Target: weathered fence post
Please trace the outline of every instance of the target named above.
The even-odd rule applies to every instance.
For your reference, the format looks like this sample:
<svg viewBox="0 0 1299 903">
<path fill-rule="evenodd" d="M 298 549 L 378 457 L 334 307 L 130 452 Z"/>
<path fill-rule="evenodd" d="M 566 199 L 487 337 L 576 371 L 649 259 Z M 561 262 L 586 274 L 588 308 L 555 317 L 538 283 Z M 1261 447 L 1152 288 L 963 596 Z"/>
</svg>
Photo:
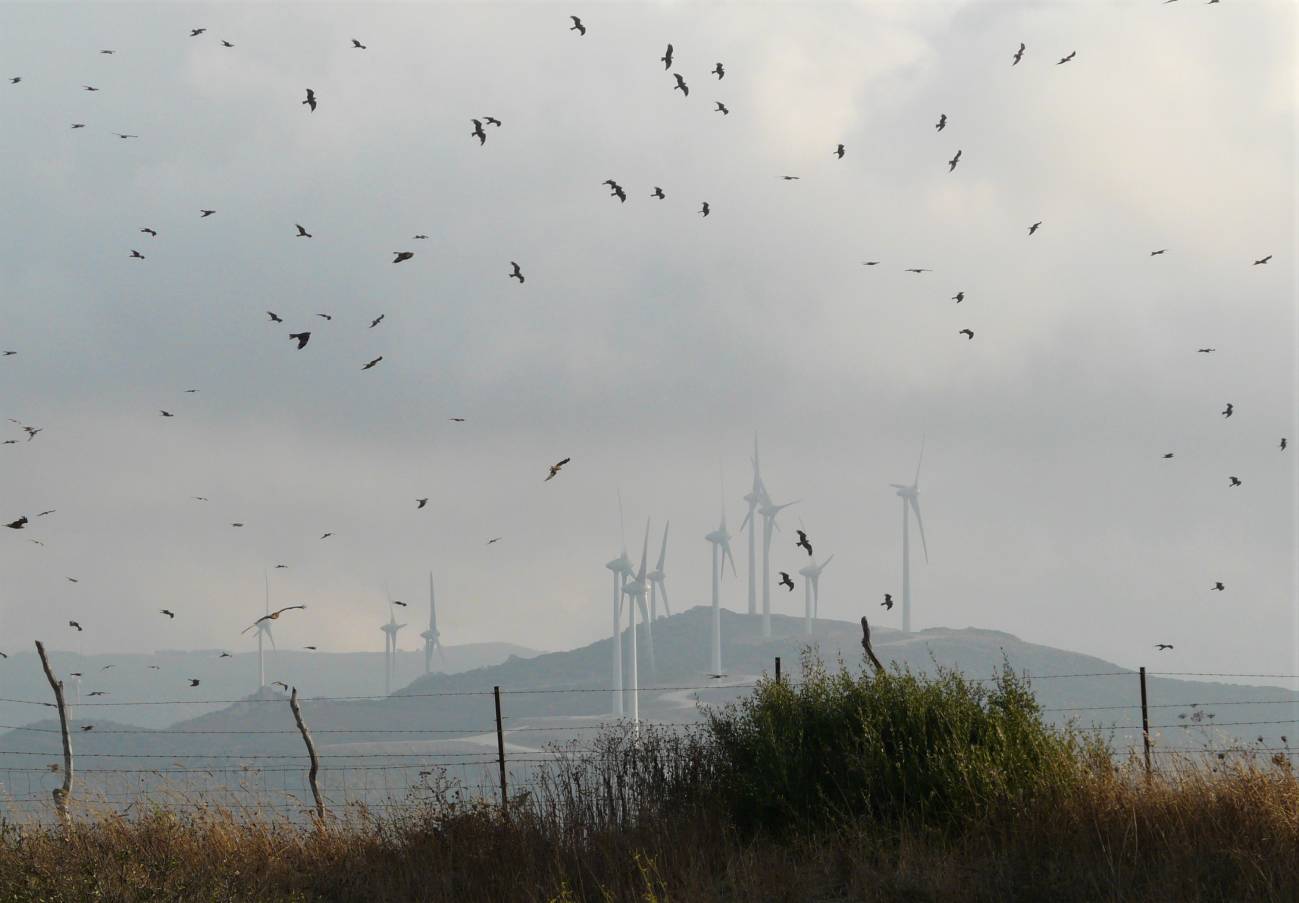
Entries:
<svg viewBox="0 0 1299 903">
<path fill-rule="evenodd" d="M 54 789 L 52 793 L 58 816 L 65 829 L 70 827 L 68 804 L 73 787 L 74 771 L 73 755 L 70 740 L 62 681 L 56 679 L 51 668 L 42 642 L 37 640 L 35 644 L 46 676 L 53 690 L 59 714 L 64 758 L 63 782 L 61 787 Z"/>
<path fill-rule="evenodd" d="M 865 655 L 873 665 L 876 671 L 877 675 L 882 676 L 885 670 L 882 664 L 876 656 L 871 646 L 870 631 L 867 619 L 864 615 L 861 619 L 861 624 L 863 632 L 863 637 L 861 643 Z"/>
<path fill-rule="evenodd" d="M 781 677 L 781 659 L 778 655 L 775 659 L 775 681 L 780 683 Z"/>
<path fill-rule="evenodd" d="M 496 728 L 498 751 L 499 774 L 502 810 L 508 817 L 508 802 L 506 768 L 501 707 L 501 700 L 500 687 L 495 685 L 494 690 Z"/>
<path fill-rule="evenodd" d="M 1149 731 L 1146 674 L 1146 669 L 1143 665 L 1139 671 L 1144 755 L 1146 776 L 1148 781 L 1151 775 L 1151 741 Z"/>
<path fill-rule="evenodd" d="M 316 812 L 318 820 L 323 822 L 325 815 L 325 811 L 317 780 L 319 766 L 317 754 L 312 738 L 304 721 L 298 701 L 297 689 L 293 687 L 291 691 L 290 704 L 296 723 L 307 748 L 310 760 L 310 766 L 308 778 L 315 802 Z"/>
</svg>

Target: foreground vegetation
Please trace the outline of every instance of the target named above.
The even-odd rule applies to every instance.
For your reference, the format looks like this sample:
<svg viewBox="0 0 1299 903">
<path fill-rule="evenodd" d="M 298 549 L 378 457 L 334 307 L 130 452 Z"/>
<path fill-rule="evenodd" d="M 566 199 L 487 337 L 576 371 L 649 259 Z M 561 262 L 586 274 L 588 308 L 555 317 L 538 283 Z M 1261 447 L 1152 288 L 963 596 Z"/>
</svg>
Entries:
<svg viewBox="0 0 1299 903">
<path fill-rule="evenodd" d="M 442 793 L 385 818 L 354 809 L 315 827 L 213 809 L 79 820 L 68 834 L 52 827 L 6 825 L 0 831 L 0 901 L 183 900 L 713 901 L 1299 900 L 1299 783 L 1287 759 L 1170 763 L 1150 780 L 1132 761 L 1116 761 L 1097 739 L 1045 726 L 1028 687 L 1008 671 L 988 687 L 948 671 L 929 679 L 900 671 L 882 676 L 829 672 L 809 659 L 802 684 L 767 682 L 690 734 L 605 735 L 590 751 L 564 753 L 515 800 L 509 812 Z"/>
</svg>

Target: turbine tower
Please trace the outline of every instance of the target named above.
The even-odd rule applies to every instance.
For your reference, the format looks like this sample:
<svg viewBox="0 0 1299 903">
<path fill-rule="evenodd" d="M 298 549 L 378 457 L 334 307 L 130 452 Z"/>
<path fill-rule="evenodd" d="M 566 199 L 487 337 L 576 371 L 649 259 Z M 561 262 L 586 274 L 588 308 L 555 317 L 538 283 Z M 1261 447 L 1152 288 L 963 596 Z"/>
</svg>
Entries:
<svg viewBox="0 0 1299 903">
<path fill-rule="evenodd" d="M 923 460 L 924 442 L 922 437 L 922 445 L 914 479 L 912 485 L 889 484 L 902 500 L 903 526 L 903 543 L 902 547 L 903 569 L 902 598 L 903 633 L 911 633 L 911 598 L 909 552 L 909 515 L 913 511 L 920 531 L 926 564 L 928 560 L 927 547 L 918 499 L 918 480 L 921 464 Z"/>
<path fill-rule="evenodd" d="M 622 550 L 618 557 L 606 563 L 605 567 L 612 572 L 613 580 L 612 633 L 612 658 L 613 714 L 620 717 L 623 713 L 623 703 L 622 632 L 620 626 L 621 600 L 624 586 L 632 573 L 631 564 L 627 557 L 625 542 L 625 533 L 622 526 L 622 499 L 619 491 L 620 531 L 624 532 Z"/>
<path fill-rule="evenodd" d="M 272 631 L 272 620 L 260 620 L 257 624 L 258 660 L 259 682 L 259 690 L 266 686 L 264 667 L 264 640 L 269 639 L 273 649 L 276 649 Z M 269 576 L 264 572 L 265 598 L 265 614 L 269 614 Z"/>
<path fill-rule="evenodd" d="M 781 510 L 797 503 L 797 501 L 775 506 L 763 489 L 764 501 L 758 512 L 763 517 L 763 570 L 762 579 L 763 601 L 762 622 L 763 636 L 767 638 L 771 637 L 770 602 L 770 551 L 773 529 L 779 529 L 776 523 L 776 518 Z"/>
<path fill-rule="evenodd" d="M 810 636 L 813 632 L 813 621 L 817 618 L 819 611 L 819 577 L 821 573 L 833 558 L 833 554 L 817 566 L 815 562 L 799 570 L 799 574 L 805 578 L 805 634 Z"/>
<path fill-rule="evenodd" d="M 706 535 L 705 539 L 712 544 L 712 624 L 710 674 L 722 674 L 720 626 L 720 581 L 725 560 L 730 558 L 733 574 L 737 576 L 729 542 L 732 537 L 727 530 L 724 507 L 718 529 Z"/>
<path fill-rule="evenodd" d="M 430 617 L 429 628 L 419 635 L 425 640 L 425 675 L 429 674 L 431 670 L 431 662 L 434 649 L 436 648 L 440 655 L 444 664 L 446 660 L 443 646 L 440 642 L 440 635 L 437 627 L 435 595 L 432 572 L 429 573 L 430 590 Z"/>
<path fill-rule="evenodd" d="M 380 626 L 385 635 L 385 695 L 391 695 L 391 684 L 395 675 L 397 646 L 397 632 L 406 625 L 396 623 L 395 618 L 395 611 L 392 600 L 389 594 L 390 618 L 388 622 Z"/>
<path fill-rule="evenodd" d="M 638 731 L 639 716 L 638 693 L 638 663 L 636 625 L 636 614 L 638 609 L 644 610 L 648 583 L 646 570 L 649 527 L 649 520 L 647 520 L 640 567 L 634 579 L 623 586 L 623 592 L 631 598 L 632 604 L 628 605 L 630 658 L 629 671 L 631 714 L 634 736 Z"/>
</svg>

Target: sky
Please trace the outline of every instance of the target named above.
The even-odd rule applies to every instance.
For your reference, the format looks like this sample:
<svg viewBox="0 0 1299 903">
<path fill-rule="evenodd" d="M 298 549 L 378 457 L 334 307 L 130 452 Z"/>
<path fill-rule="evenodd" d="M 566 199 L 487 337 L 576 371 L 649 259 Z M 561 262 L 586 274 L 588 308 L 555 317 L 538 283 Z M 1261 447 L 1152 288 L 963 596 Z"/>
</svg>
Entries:
<svg viewBox="0 0 1299 903">
<path fill-rule="evenodd" d="M 609 634 L 611 560 L 624 541 L 635 559 L 650 519 L 650 567 L 669 521 L 666 573 L 672 611 L 710 601 L 710 532 L 725 508 L 741 577 L 723 582 L 723 605 L 743 611 L 746 537 L 739 533 L 757 433 L 765 483 L 776 502 L 800 500 L 781 515 L 772 568 L 794 572 L 808 562 L 792 534 L 801 525 L 830 564 L 821 579 L 821 614 L 900 626 L 878 601 L 901 590 L 900 501 L 888 484 L 910 480 L 925 441 L 920 491 L 930 558 L 913 557 L 914 627 L 976 627 L 1161 670 L 1299 674 L 1295 526 L 1295 416 L 1295 8 L 1285 2 L 942 3 L 0 4 L 0 347 L 0 416 L 42 429 L 33 441 L 6 419 L 0 451 L 0 521 L 32 517 L 24 531 L 0 530 L 0 649 L 47 645 L 88 652 L 253 646 L 239 631 L 261 613 L 266 572 L 273 605 L 308 604 L 276 626 L 281 641 L 343 651 L 382 648 L 387 594 L 410 603 L 400 647 L 416 648 L 433 573 L 444 643 L 496 640 L 562 650 Z M 803 587 L 773 596 L 774 611 L 801 615 Z M 688 98 L 659 60 L 670 41 Z M 499 118 L 480 147 L 470 119 Z M 301 352 L 287 335 L 312 331 Z M 547 483 L 550 463 L 573 460 Z"/>
</svg>

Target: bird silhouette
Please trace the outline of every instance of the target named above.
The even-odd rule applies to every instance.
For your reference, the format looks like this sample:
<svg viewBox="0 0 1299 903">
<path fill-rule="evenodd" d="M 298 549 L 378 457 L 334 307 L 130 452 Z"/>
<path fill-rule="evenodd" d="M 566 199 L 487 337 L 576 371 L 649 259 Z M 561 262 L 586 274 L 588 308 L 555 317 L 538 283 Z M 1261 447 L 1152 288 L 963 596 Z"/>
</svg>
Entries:
<svg viewBox="0 0 1299 903">
<path fill-rule="evenodd" d="M 624 189 L 613 180 L 606 180 L 603 184 L 610 186 L 611 192 L 611 196 L 617 197 L 621 203 L 625 203 L 627 196 Z"/>
<path fill-rule="evenodd" d="M 1213 353 L 1217 349 L 1210 347 L 1203 347 L 1197 349 L 1197 353 Z"/>
<path fill-rule="evenodd" d="M 889 611 L 895 605 L 891 595 L 891 594 L 885 592 L 884 597 L 884 601 L 879 604 Z"/>
<path fill-rule="evenodd" d="M 569 30 L 572 31 L 578 31 L 580 36 L 585 36 L 586 32 L 586 28 L 583 24 L 579 17 L 570 15 L 569 17 L 573 23 Z"/>
<path fill-rule="evenodd" d="M 297 237 L 302 237 L 313 238 L 312 234 L 308 232 L 303 226 L 299 224 L 295 224 L 297 231 Z"/>
<path fill-rule="evenodd" d="M 1174 457 L 1174 453 L 1170 452 L 1166 453 L 1161 456 L 1165 459 L 1171 459 Z"/>
<path fill-rule="evenodd" d="M 703 217 L 706 217 L 710 215 L 710 207 L 709 203 L 705 201 L 702 204 L 700 212 Z"/>
<path fill-rule="evenodd" d="M 944 112 L 942 115 L 941 113 L 939 119 L 935 126 L 936 131 L 940 132 L 946 127 L 947 121 L 947 116 Z"/>
<path fill-rule="evenodd" d="M 429 235 L 425 234 L 417 234 L 412 237 L 415 240 L 427 240 Z"/>
<path fill-rule="evenodd" d="M 1253 265 L 1260 265 L 1267 264 L 1271 259 L 1273 255 L 1270 254 L 1265 257 L 1258 259 L 1254 260 Z"/>
<path fill-rule="evenodd" d="M 498 536 L 488 540 L 487 543 L 488 545 L 496 543 L 500 541 L 503 537 Z"/>
<path fill-rule="evenodd" d="M 160 609 L 159 612 L 169 617 L 169 619 L 175 619 L 175 614 L 171 610 L 165 609 Z"/>
<path fill-rule="evenodd" d="M 232 655 L 228 652 L 223 651 L 218 657 L 221 658 L 225 658 L 232 657 Z"/>
<path fill-rule="evenodd" d="M 1076 51 L 1072 51 L 1070 54 L 1063 58 L 1058 61 L 1057 65 L 1063 64 L 1073 60 L 1076 55 Z"/>
<path fill-rule="evenodd" d="M 94 727 L 93 723 L 88 725 L 84 725 L 80 727 L 81 731 L 86 732 L 93 731 Z"/>
<path fill-rule="evenodd" d="M 651 197 L 659 199 L 665 199 L 666 196 L 663 191 L 661 187 L 656 186 L 652 192 Z"/>
<path fill-rule="evenodd" d="M 794 583 L 788 573 L 783 571 L 779 571 L 780 578 L 779 585 L 787 587 L 787 591 L 791 591 L 795 588 Z"/>
<path fill-rule="evenodd" d="M 392 262 L 396 264 L 413 258 L 415 252 L 405 251 L 394 251 L 395 258 Z"/>
<path fill-rule="evenodd" d="M 1229 487 L 1237 487 L 1242 485 L 1242 481 L 1238 477 L 1234 476 L 1229 476 Z"/>
<path fill-rule="evenodd" d="M 326 532 L 319 538 L 322 540 L 329 538 L 335 535 L 334 533 L 330 532 Z"/>
<path fill-rule="evenodd" d="M 149 227 L 146 227 L 139 230 L 142 233 L 148 234 L 152 237 L 156 238 L 158 234 L 155 230 Z"/>
<path fill-rule="evenodd" d="M 221 41 L 221 45 L 226 48 L 233 48 L 235 45 L 227 40 L 223 39 Z"/>
<path fill-rule="evenodd" d="M 12 77 L 9 79 L 11 84 L 17 84 L 23 81 L 21 76 L 16 77 Z"/>
<path fill-rule="evenodd" d="M 81 129 L 87 126 L 83 123 L 71 123 L 71 129 Z"/>
<path fill-rule="evenodd" d="M 461 423 L 465 422 L 465 417 L 451 417 L 447 419 L 452 422 L 456 422 Z"/>
<path fill-rule="evenodd" d="M 1038 229 L 1043 222 L 1039 221 L 1029 226 L 1028 233 L 1031 237 Z"/>
<path fill-rule="evenodd" d="M 241 632 L 241 634 L 245 634 L 250 630 L 254 629 L 260 622 L 277 620 L 285 612 L 293 610 L 301 610 L 306 608 L 305 604 L 297 604 L 299 605 L 288 606 L 269 613 L 259 618 Z"/>
<path fill-rule="evenodd" d="M 166 418 L 174 417 L 175 415 L 171 413 L 164 410 L 160 410 L 160 415 Z"/>
<path fill-rule="evenodd" d="M 90 92 L 96 92 L 100 90 L 96 87 L 87 85 L 83 85 L 83 90 Z"/>
<path fill-rule="evenodd" d="M 813 556 L 812 546 L 804 530 L 800 529 L 796 530 L 799 538 L 796 543 L 796 547 L 804 548 L 807 552 L 809 556 Z"/>
<path fill-rule="evenodd" d="M 298 341 L 298 350 L 304 349 L 310 339 L 311 333 L 308 331 L 298 333 L 290 334 L 289 339 Z"/>
<path fill-rule="evenodd" d="M 1227 403 L 1225 408 L 1220 414 L 1225 418 L 1229 418 L 1233 415 L 1234 411 L 1234 405 L 1231 403 Z"/>
<path fill-rule="evenodd" d="M 324 319 L 328 321 L 332 321 L 333 317 L 332 315 L 324 313 L 317 313 L 316 316 Z"/>
<path fill-rule="evenodd" d="M 144 255 L 137 250 L 132 249 L 130 252 L 130 258 L 138 259 L 142 260 L 146 259 Z"/>
<path fill-rule="evenodd" d="M 716 111 L 720 112 L 724 115 L 729 115 L 729 109 L 723 103 L 719 101 L 715 101 L 716 107 Z"/>
<path fill-rule="evenodd" d="M 1287 447 L 1287 440 L 1285 437 L 1281 437 L 1279 444 L 1279 448 L 1284 451 Z"/>
<path fill-rule="evenodd" d="M 904 271 L 909 273 L 920 274 L 928 272 L 932 272 L 932 269 L 922 268 L 909 268 Z"/>
<path fill-rule="evenodd" d="M 78 621 L 73 620 L 69 620 L 67 625 L 73 628 L 80 632 L 83 631 L 83 628 Z"/>
<path fill-rule="evenodd" d="M 205 28 L 198 28 L 196 29 L 192 29 L 190 33 L 190 37 L 195 37 L 200 35 L 206 32 L 208 30 Z"/>
<path fill-rule="evenodd" d="M 79 583 L 79 579 L 71 577 L 66 577 L 67 581 L 76 584 L 74 583 Z"/>
<path fill-rule="evenodd" d="M 665 70 L 670 70 L 673 59 L 673 46 L 669 43 L 667 46 L 664 56 L 659 59 L 665 63 Z"/>
<path fill-rule="evenodd" d="M 366 45 L 362 44 L 359 40 L 355 39 L 351 39 L 351 42 L 354 49 L 361 49 L 363 50 L 368 49 Z"/>
<path fill-rule="evenodd" d="M 845 145 L 841 143 L 836 146 L 834 153 L 835 157 L 836 156 L 840 159 L 844 158 L 845 152 Z"/>
<path fill-rule="evenodd" d="M 506 278 L 516 278 L 521 285 L 525 282 L 525 278 L 521 272 L 520 266 L 517 262 L 511 261 L 512 271 Z"/>
<path fill-rule="evenodd" d="M 786 181 L 800 180 L 801 178 L 800 176 L 790 175 L 784 175 L 779 178 Z"/>
<path fill-rule="evenodd" d="M 278 315 L 274 312 L 270 311 L 266 311 L 269 317 L 271 322 L 278 323 L 282 323 L 283 319 Z"/>
<path fill-rule="evenodd" d="M 1017 65 L 1021 60 L 1026 48 L 1025 44 L 1021 42 L 1018 49 L 1013 56 L 1012 66 Z"/>
<path fill-rule="evenodd" d="M 189 678 L 188 681 L 190 687 L 198 687 L 200 684 L 200 679 L 193 678 Z"/>
<path fill-rule="evenodd" d="M 873 261 L 865 261 L 861 264 L 864 266 L 875 266 L 879 265 L 882 261 L 875 260 Z"/>
<path fill-rule="evenodd" d="M 959 331 L 958 333 L 966 336 L 968 341 L 974 339 L 974 334 L 973 330 L 967 328 Z"/>
<path fill-rule="evenodd" d="M 114 133 L 118 138 L 123 140 L 128 139 L 138 138 L 139 136 L 134 134 Z"/>
<path fill-rule="evenodd" d="M 25 515 L 5 525 L 9 528 L 17 530 L 22 529 L 29 523 L 29 519 Z"/>
<path fill-rule="evenodd" d="M 571 461 L 571 458 L 565 458 L 550 467 L 548 476 L 542 481 L 549 481 L 557 475 L 562 467 Z"/>
<path fill-rule="evenodd" d="M 427 498 L 422 498 L 416 499 L 417 505 L 417 509 L 423 509 L 427 504 L 429 499 Z"/>
<path fill-rule="evenodd" d="M 484 116 L 483 120 L 486 124 L 498 127 L 502 126 L 502 122 L 498 119 L 492 116 Z"/>
<path fill-rule="evenodd" d="M 714 74 L 717 75 L 719 81 L 724 78 L 725 70 L 721 62 L 717 62 L 710 74 Z"/>
<path fill-rule="evenodd" d="M 242 522 L 235 522 L 230 524 L 233 528 L 241 528 L 246 525 Z"/>
<path fill-rule="evenodd" d="M 672 90 L 680 90 L 683 94 L 683 96 L 688 97 L 689 89 L 683 77 L 678 73 L 673 73 L 676 81 L 676 85 Z"/>
<path fill-rule="evenodd" d="M 472 119 L 474 126 L 471 136 L 479 139 L 480 143 L 480 147 L 484 145 L 487 137 L 481 121 L 477 119 Z"/>
<path fill-rule="evenodd" d="M 1155 648 L 1159 651 L 1173 650 L 1174 648 L 1173 644 L 1161 643 L 1156 644 Z"/>
<path fill-rule="evenodd" d="M 87 694 L 90 697 L 109 695 L 108 691 L 93 691 Z M 56 765 L 51 767 L 53 770 L 57 770 L 58 766 Z"/>
<path fill-rule="evenodd" d="M 1225 591 L 1225 586 L 1223 582 L 1218 581 L 1214 583 L 1211 591 Z"/>
<path fill-rule="evenodd" d="M 1166 253 L 1167 249 L 1152 250 L 1149 255 L 1150 257 L 1162 255 Z"/>
<path fill-rule="evenodd" d="M 307 645 L 302 647 L 305 650 L 316 651 L 318 647 L 314 645 Z"/>
<path fill-rule="evenodd" d="M 954 171 L 961 158 L 963 151 L 958 149 L 955 155 L 951 160 L 947 161 L 949 166 L 949 173 Z"/>
<path fill-rule="evenodd" d="M 383 360 L 383 355 L 371 360 L 360 369 L 365 370 L 371 369 Z"/>
<path fill-rule="evenodd" d="M 386 315 L 382 314 L 370 322 L 369 328 L 374 328 L 384 319 Z"/>
<path fill-rule="evenodd" d="M 964 291 L 959 291 L 951 298 L 958 303 L 964 302 L 965 295 Z"/>
<path fill-rule="evenodd" d="M 317 107 L 317 102 L 314 90 L 309 88 L 306 89 L 306 99 L 300 103 L 304 105 L 308 105 L 311 112 L 314 112 Z"/>
<path fill-rule="evenodd" d="M 397 600 L 393 600 L 393 604 L 397 606 L 403 607 L 407 607 L 407 603 L 403 601 Z"/>
</svg>

